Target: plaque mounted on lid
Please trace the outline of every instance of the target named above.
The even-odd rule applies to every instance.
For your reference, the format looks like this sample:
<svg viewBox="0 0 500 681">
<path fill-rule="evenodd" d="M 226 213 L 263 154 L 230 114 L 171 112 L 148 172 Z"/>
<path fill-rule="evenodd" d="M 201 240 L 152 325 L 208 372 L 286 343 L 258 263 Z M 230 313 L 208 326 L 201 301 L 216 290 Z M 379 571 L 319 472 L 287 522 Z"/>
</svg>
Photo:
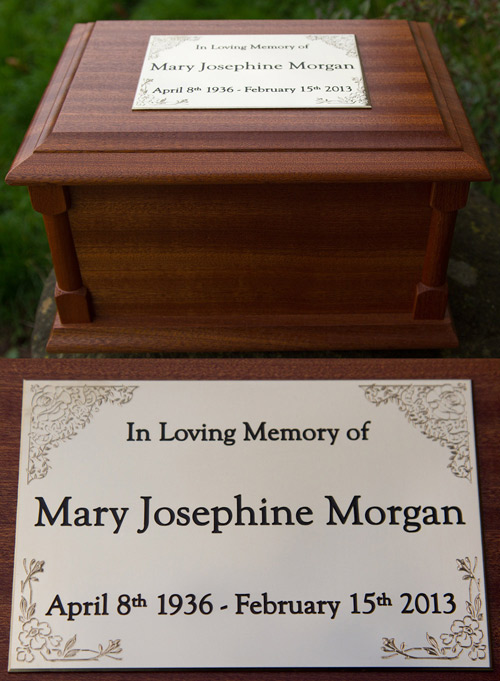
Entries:
<svg viewBox="0 0 500 681">
<path fill-rule="evenodd" d="M 149 43 L 132 109 L 187 109 L 278 108 L 366 108 L 370 106 L 354 35 L 277 35 L 176 36 L 151 36 Z"/>
</svg>

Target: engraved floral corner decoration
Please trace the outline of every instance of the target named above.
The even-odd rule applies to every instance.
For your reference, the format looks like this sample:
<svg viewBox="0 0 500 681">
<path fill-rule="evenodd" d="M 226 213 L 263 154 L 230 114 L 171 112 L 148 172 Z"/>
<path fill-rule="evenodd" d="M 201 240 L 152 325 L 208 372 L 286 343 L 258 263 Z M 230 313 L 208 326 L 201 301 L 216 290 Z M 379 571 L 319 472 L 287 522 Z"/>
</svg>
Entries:
<svg viewBox="0 0 500 681">
<path fill-rule="evenodd" d="M 471 558 L 466 557 L 462 559 L 456 559 L 458 571 L 463 573 L 462 579 L 469 582 L 468 597 L 466 601 L 466 615 L 453 621 L 447 633 L 442 633 L 439 638 L 426 634 L 427 645 L 407 647 L 405 643 L 397 644 L 394 638 L 383 638 L 381 651 L 388 654 L 382 656 L 383 659 L 402 657 L 406 660 L 426 659 L 441 660 L 452 660 L 460 658 L 466 652 L 469 658 L 474 662 L 485 659 L 487 651 L 486 638 L 481 624 L 484 618 L 482 611 L 481 587 L 480 580 L 476 577 L 477 565 L 477 557 L 472 564 Z"/>
<path fill-rule="evenodd" d="M 53 633 L 50 624 L 36 617 L 36 604 L 33 598 L 33 583 L 39 581 L 39 575 L 44 572 L 45 561 L 32 559 L 28 564 L 25 558 L 23 562 L 26 578 L 21 583 L 21 593 L 19 622 L 21 623 L 21 630 L 18 636 L 19 645 L 16 650 L 16 654 L 18 662 L 32 663 L 40 657 L 44 660 L 50 662 L 65 662 L 69 661 L 80 662 L 87 662 L 96 661 L 106 658 L 118 661 L 122 659 L 119 655 L 122 651 L 120 639 L 110 640 L 106 646 L 99 644 L 97 649 L 80 648 L 76 646 L 78 636 L 74 635 L 65 642 L 62 637 Z"/>
<path fill-rule="evenodd" d="M 343 104 L 347 106 L 353 106 L 370 107 L 370 100 L 368 96 L 366 84 L 363 77 L 352 77 L 351 92 L 343 95 L 339 95 L 334 99 L 319 97 L 315 100 L 317 105 Z M 341 52 L 345 58 L 359 58 L 357 43 L 354 35 L 347 34 L 345 35 L 308 35 L 309 41 L 320 41 Z"/>
<path fill-rule="evenodd" d="M 400 411 L 404 413 L 409 422 L 428 438 L 451 450 L 450 462 L 448 466 L 456 477 L 471 480 L 472 469 L 469 444 L 470 437 L 465 398 L 466 385 L 462 384 L 418 385 L 413 384 L 389 385 L 373 385 L 361 386 L 368 400 L 377 406 L 386 405 L 391 402 L 397 404 Z"/>
<path fill-rule="evenodd" d="M 132 398 L 137 386 L 111 385 L 83 385 L 79 386 L 69 385 L 32 385 L 33 397 L 31 403 L 31 416 L 29 436 L 29 446 L 27 476 L 27 482 L 45 477 L 49 469 L 49 452 L 63 443 L 73 438 L 90 423 L 92 418 L 104 404 L 117 405 L 127 404 Z"/>
<path fill-rule="evenodd" d="M 185 42 L 198 41 L 200 37 L 194 36 L 151 36 L 146 59 L 153 61 L 164 57 L 169 50 L 174 49 Z M 178 99 L 175 101 L 171 101 L 166 97 L 159 99 L 154 97 L 150 91 L 150 84 L 155 80 L 152 78 L 143 78 L 139 84 L 135 102 L 136 108 L 144 108 L 150 105 L 165 105 L 180 106 L 187 103 L 189 99 Z"/>
</svg>

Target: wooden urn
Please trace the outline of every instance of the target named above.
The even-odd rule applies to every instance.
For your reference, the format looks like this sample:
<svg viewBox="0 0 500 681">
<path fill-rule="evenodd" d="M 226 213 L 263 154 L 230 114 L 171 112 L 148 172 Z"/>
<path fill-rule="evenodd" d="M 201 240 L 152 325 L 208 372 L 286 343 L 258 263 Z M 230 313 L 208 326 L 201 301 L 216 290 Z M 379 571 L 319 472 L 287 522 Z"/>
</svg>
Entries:
<svg viewBox="0 0 500 681">
<path fill-rule="evenodd" d="M 111 352 L 286 351 L 340 349 L 445 347 L 457 344 L 447 305 L 446 271 L 457 210 L 465 205 L 470 181 L 489 180 L 489 175 L 429 25 L 403 21 L 125 21 L 76 24 L 6 180 L 10 184 L 28 186 L 34 209 L 43 215 L 55 269 L 57 314 L 47 351 L 52 352 Z M 131 110 L 150 35 L 355 34 L 372 108 Z"/>
</svg>

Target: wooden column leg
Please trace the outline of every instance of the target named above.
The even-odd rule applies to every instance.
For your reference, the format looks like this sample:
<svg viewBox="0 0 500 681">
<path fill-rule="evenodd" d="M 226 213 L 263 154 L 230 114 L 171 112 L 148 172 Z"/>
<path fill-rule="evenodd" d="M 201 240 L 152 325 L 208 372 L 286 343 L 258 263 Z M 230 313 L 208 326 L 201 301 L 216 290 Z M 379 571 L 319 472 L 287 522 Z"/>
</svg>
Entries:
<svg viewBox="0 0 500 681">
<path fill-rule="evenodd" d="M 432 210 L 428 241 L 425 255 L 421 281 L 417 283 L 413 314 L 414 319 L 443 319 L 447 308 L 448 292 L 446 275 L 454 228 L 458 210 L 466 205 L 469 186 L 469 182 L 458 182 L 454 183 L 434 183 L 432 189 L 430 203 Z"/>
<path fill-rule="evenodd" d="M 69 206 L 67 195 L 62 186 L 55 185 L 29 186 L 30 195 L 33 208 L 38 212 L 42 213 L 52 257 L 56 279 L 55 299 L 60 320 L 63 324 L 90 322 L 92 318 L 89 293 L 83 284 L 70 226 L 67 210 Z"/>
</svg>

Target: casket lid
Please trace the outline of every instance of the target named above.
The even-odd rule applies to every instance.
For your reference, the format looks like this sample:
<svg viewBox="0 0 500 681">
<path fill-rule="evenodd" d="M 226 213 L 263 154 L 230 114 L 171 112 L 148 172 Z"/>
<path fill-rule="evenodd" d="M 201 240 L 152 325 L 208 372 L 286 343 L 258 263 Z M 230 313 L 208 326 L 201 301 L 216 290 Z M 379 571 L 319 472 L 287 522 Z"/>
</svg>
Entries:
<svg viewBox="0 0 500 681">
<path fill-rule="evenodd" d="M 341 182 L 486 180 L 490 177 L 429 25 L 403 21 L 143 21 L 103 22 L 76 24 L 7 178 L 8 184 L 76 184 L 284 182 Z M 372 107 L 368 109 L 321 109 L 131 110 L 150 35 L 243 34 L 355 34 Z"/>
</svg>

